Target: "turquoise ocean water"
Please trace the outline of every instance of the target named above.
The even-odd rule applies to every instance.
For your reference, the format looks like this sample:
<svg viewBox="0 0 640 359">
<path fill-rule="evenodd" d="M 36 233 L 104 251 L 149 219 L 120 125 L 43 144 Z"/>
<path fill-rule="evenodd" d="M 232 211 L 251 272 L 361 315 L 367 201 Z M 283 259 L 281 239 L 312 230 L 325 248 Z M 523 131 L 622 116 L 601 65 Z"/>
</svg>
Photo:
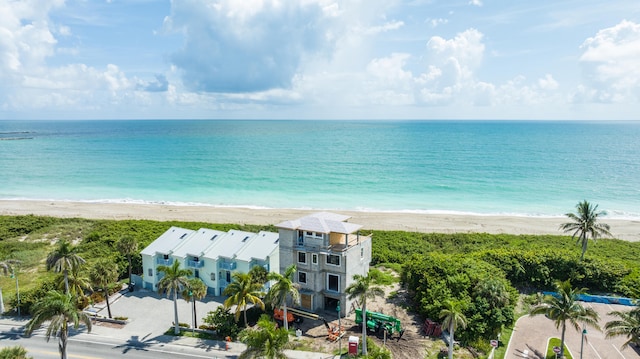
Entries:
<svg viewBox="0 0 640 359">
<path fill-rule="evenodd" d="M 576 203 L 584 198 L 596 203 L 612 217 L 640 219 L 640 122 L 389 121 L 145 121 L 0 121 L 0 199 L 34 199 L 109 202 L 171 203 L 183 205 L 243 206 L 252 207 L 443 213 L 503 214 L 533 216 L 556 216 L 573 210 Z"/>
</svg>

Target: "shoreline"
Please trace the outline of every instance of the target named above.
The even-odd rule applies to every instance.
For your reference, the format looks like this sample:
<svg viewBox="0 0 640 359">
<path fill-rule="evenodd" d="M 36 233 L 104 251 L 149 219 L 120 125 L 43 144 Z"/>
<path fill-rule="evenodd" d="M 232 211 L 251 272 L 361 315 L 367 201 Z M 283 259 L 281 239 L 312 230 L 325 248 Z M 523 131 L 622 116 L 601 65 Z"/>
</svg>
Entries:
<svg viewBox="0 0 640 359">
<path fill-rule="evenodd" d="M 133 219 L 142 219 L 162 221 L 174 220 L 196 222 L 267 225 L 301 217 L 320 210 L 286 209 L 262 209 L 237 207 L 185 206 L 161 204 L 76 202 L 68 201 L 16 200 L 0 200 L 0 215 L 34 215 L 67 218 L 106 219 L 120 220 Z M 363 225 L 363 230 L 393 230 L 417 232 L 458 233 L 468 233 L 472 232 L 496 234 L 502 233 L 544 235 L 542 234 L 565 235 L 558 227 L 568 220 L 564 217 L 534 217 L 499 215 L 443 214 L 410 213 L 402 212 L 377 212 L 326 210 L 353 217 L 348 222 Z M 640 241 L 640 220 L 610 219 L 604 217 L 602 221 L 610 225 L 613 237 L 633 242 Z"/>
</svg>

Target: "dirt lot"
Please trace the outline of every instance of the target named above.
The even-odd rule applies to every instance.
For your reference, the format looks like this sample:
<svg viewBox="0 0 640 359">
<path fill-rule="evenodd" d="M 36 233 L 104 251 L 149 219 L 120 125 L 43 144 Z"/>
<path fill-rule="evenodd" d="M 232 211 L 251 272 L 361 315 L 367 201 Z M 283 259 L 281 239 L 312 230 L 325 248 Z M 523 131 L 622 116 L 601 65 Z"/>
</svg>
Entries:
<svg viewBox="0 0 640 359">
<path fill-rule="evenodd" d="M 418 359 L 435 356 L 442 348 L 447 347 L 441 339 L 433 339 L 423 336 L 421 330 L 422 322 L 418 316 L 405 310 L 409 305 L 406 292 L 397 285 L 385 287 L 385 297 L 367 301 L 367 310 L 378 312 L 393 316 L 401 320 L 402 326 L 405 331 L 402 337 L 398 341 L 398 333 L 394 334 L 392 338 L 387 338 L 385 347 L 391 351 L 394 359 Z M 340 345 L 338 341 L 332 342 L 327 339 L 327 329 L 321 321 L 306 319 L 298 326 L 304 332 L 300 339 L 317 351 L 332 353 L 337 352 Z M 353 309 L 349 315 L 339 321 L 346 333 L 342 336 L 342 347 L 345 352 L 348 347 L 348 340 L 349 336 L 361 337 L 362 332 L 361 325 L 355 325 L 355 313 Z M 337 315 L 330 315 L 333 313 L 318 313 L 325 316 L 331 327 L 338 325 Z M 384 338 L 372 334 L 368 337 L 374 339 L 378 346 L 383 346 Z M 455 355 L 464 358 L 468 351 Z"/>
</svg>

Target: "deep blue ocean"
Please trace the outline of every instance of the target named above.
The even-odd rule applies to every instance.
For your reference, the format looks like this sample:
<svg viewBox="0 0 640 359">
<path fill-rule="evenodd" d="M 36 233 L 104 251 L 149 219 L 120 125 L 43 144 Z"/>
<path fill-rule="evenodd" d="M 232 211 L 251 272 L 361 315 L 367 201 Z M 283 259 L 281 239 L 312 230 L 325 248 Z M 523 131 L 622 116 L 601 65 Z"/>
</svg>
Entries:
<svg viewBox="0 0 640 359">
<path fill-rule="evenodd" d="M 137 121 L 0 121 L 0 199 L 32 199 L 104 202 L 172 203 L 183 205 L 242 206 L 250 207 L 444 213 L 506 214 L 532 216 L 557 216 L 574 210 L 575 204 L 584 199 L 598 204 L 612 218 L 640 218 L 640 122 L 405 121 L 170 121 L 141 120 Z"/>
</svg>

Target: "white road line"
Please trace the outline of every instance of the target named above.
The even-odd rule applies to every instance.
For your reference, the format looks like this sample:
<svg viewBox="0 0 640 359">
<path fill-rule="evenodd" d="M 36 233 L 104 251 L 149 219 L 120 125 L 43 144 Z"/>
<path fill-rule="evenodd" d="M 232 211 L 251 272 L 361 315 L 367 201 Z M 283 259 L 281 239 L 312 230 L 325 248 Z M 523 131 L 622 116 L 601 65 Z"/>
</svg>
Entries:
<svg viewBox="0 0 640 359">
<path fill-rule="evenodd" d="M 593 345 L 589 342 L 588 343 L 591 347 L 595 353 L 598 357 L 598 358 L 602 359 L 602 358 L 598 353 Z"/>
<path fill-rule="evenodd" d="M 615 345 L 611 344 L 614 348 L 620 355 L 623 359 L 627 359 L 625 357 L 618 349 Z"/>
</svg>

